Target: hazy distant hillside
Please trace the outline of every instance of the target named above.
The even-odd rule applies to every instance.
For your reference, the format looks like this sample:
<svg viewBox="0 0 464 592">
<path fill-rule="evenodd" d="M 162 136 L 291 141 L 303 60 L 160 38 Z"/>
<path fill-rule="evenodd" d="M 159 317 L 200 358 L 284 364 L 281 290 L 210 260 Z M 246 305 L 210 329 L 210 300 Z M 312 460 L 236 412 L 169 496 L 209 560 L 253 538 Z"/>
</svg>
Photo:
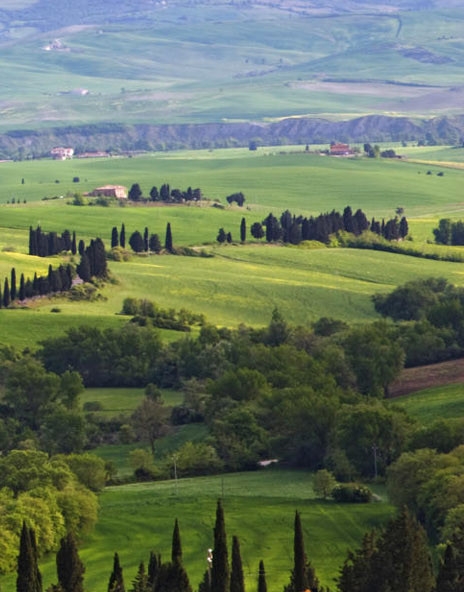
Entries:
<svg viewBox="0 0 464 592">
<path fill-rule="evenodd" d="M 375 113 L 413 117 L 455 116 L 464 112 L 464 6 L 461 0 L 322 1 L 286 0 L 275 2 L 267 0 L 222 1 L 210 0 L 120 0 L 2 0 L 0 10 L 0 66 L 2 73 L 2 93 L 0 97 L 0 130 L 34 129 L 108 122 L 126 125 L 144 125 L 246 122 L 276 122 L 289 117 L 308 117 L 339 121 Z"/>
</svg>

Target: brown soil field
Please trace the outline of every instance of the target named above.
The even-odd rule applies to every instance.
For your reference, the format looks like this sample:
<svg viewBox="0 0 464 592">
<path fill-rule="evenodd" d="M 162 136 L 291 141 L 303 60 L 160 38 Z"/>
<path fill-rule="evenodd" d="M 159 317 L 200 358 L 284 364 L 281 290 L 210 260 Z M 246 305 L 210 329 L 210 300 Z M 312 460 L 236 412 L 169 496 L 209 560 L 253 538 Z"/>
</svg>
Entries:
<svg viewBox="0 0 464 592">
<path fill-rule="evenodd" d="M 389 390 L 389 397 L 392 398 L 422 390 L 448 384 L 464 382 L 464 359 L 457 359 L 436 364 L 425 366 L 404 369 L 399 377 L 391 386 Z"/>
</svg>

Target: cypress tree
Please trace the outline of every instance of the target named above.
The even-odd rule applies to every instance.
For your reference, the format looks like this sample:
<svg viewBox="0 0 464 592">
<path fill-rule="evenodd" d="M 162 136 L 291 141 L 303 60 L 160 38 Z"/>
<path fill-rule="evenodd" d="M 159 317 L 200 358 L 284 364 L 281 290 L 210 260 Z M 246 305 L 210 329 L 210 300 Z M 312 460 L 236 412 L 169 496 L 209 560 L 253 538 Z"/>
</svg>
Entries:
<svg viewBox="0 0 464 592">
<path fill-rule="evenodd" d="M 148 592 L 147 582 L 148 580 L 147 575 L 145 571 L 145 567 L 143 562 L 140 562 L 138 570 L 136 576 L 132 583 L 131 592 Z"/>
<path fill-rule="evenodd" d="M 444 556 L 440 564 L 436 582 L 436 592 L 462 592 L 464 589 L 464 551 L 463 547 L 464 539 L 463 535 L 453 535 L 451 542 L 447 546 L 445 550 Z"/>
<path fill-rule="evenodd" d="M 160 252 L 162 247 L 161 244 L 158 234 L 153 234 L 150 236 L 149 243 L 149 250 L 153 252 L 158 253 Z"/>
<path fill-rule="evenodd" d="M 10 302 L 10 292 L 8 278 L 5 278 L 4 282 L 3 297 L 3 307 L 6 308 L 9 306 Z"/>
<path fill-rule="evenodd" d="M 78 252 L 81 257 L 84 254 L 85 250 L 85 244 L 83 240 L 81 239 L 78 244 Z"/>
<path fill-rule="evenodd" d="M 182 562 L 182 549 L 181 544 L 179 527 L 177 518 L 176 517 L 173 533 L 172 539 L 171 562 L 181 564 Z"/>
<path fill-rule="evenodd" d="M 72 533 L 68 533 L 65 537 L 61 539 L 60 547 L 56 556 L 56 561 L 58 580 L 60 586 L 63 592 L 83 592 L 83 577 L 85 570 L 84 566 L 78 555 L 76 539 Z"/>
<path fill-rule="evenodd" d="M 149 249 L 149 232 L 148 227 L 145 227 L 144 232 L 143 240 L 144 244 L 144 249 L 147 253 Z"/>
<path fill-rule="evenodd" d="M 246 241 L 246 221 L 244 217 L 242 217 L 240 228 L 240 239 L 242 243 Z"/>
<path fill-rule="evenodd" d="M 120 564 L 118 553 L 115 552 L 113 562 L 113 569 L 109 579 L 108 588 L 108 592 L 125 592 L 123 577 L 123 572 L 122 568 Z"/>
<path fill-rule="evenodd" d="M 74 255 L 76 255 L 77 251 L 77 247 L 76 234 L 74 230 L 72 236 L 71 249 L 71 253 Z"/>
<path fill-rule="evenodd" d="M 33 256 L 37 255 L 37 234 L 35 230 L 33 230 L 32 226 L 30 226 L 29 231 L 29 255 L 33 255 Z"/>
<path fill-rule="evenodd" d="M 20 280 L 19 295 L 19 299 L 20 301 L 24 301 L 26 296 L 25 291 L 25 280 L 24 275 L 25 274 L 21 273 Z"/>
<path fill-rule="evenodd" d="M 125 248 L 126 244 L 125 233 L 125 226 L 123 222 L 122 224 L 119 237 L 119 242 L 121 247 L 124 248 Z"/>
<path fill-rule="evenodd" d="M 230 582 L 230 592 L 245 592 L 245 587 L 243 571 L 242 562 L 240 551 L 240 547 L 238 537 L 234 535 L 232 541 L 231 569 Z"/>
<path fill-rule="evenodd" d="M 114 248 L 119 246 L 119 234 L 116 226 L 112 228 L 111 241 L 111 248 Z"/>
<path fill-rule="evenodd" d="M 173 252 L 173 244 L 171 226 L 169 221 L 167 224 L 166 230 L 165 243 L 165 250 L 171 253 Z"/>
<path fill-rule="evenodd" d="M 312 592 L 316 592 L 319 588 L 319 583 L 314 570 L 311 565 L 307 560 L 304 547 L 304 541 L 300 515 L 298 511 L 295 513 L 294 528 L 294 566 L 291 575 L 290 583 L 284 588 L 285 592 L 302 592 L 308 589 Z"/>
<path fill-rule="evenodd" d="M 151 550 L 149 559 L 148 570 L 148 586 L 150 590 L 154 590 L 156 583 L 159 571 L 161 564 L 161 556 L 156 554 Z"/>
<path fill-rule="evenodd" d="M 20 543 L 17 569 L 16 592 L 42 592 L 42 581 L 40 573 L 38 569 L 37 552 L 35 541 L 35 535 L 33 530 L 28 528 L 24 521 L 23 523 L 20 538 Z"/>
<path fill-rule="evenodd" d="M 267 592 L 267 587 L 265 571 L 264 564 L 263 560 L 260 560 L 259 566 L 258 579 L 258 592 Z"/>
<path fill-rule="evenodd" d="M 211 573 L 211 592 L 228 592 L 229 586 L 229 569 L 227 543 L 223 508 L 220 500 L 217 501 L 216 520 L 214 530 L 214 543 Z"/>
<path fill-rule="evenodd" d="M 137 253 L 141 253 L 144 249 L 144 240 L 141 234 L 138 230 L 137 230 L 132 233 L 132 234 L 129 239 L 129 244 L 133 251 Z"/>
<path fill-rule="evenodd" d="M 90 282 L 91 278 L 91 274 L 90 265 L 88 257 L 86 253 L 83 253 L 81 257 L 81 261 L 79 265 L 77 267 L 77 272 L 80 278 L 85 282 Z"/>
<path fill-rule="evenodd" d="M 10 296 L 11 302 L 15 300 L 17 295 L 16 278 L 16 271 L 14 267 L 11 270 L 11 279 Z"/>
</svg>

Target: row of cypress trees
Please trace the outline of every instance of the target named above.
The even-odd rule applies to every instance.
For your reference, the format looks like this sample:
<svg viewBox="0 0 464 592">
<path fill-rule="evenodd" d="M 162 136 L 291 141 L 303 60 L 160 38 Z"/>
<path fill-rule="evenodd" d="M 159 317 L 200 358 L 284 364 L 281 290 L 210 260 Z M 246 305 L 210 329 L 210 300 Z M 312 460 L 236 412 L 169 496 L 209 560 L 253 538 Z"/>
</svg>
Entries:
<svg viewBox="0 0 464 592">
<path fill-rule="evenodd" d="M 152 252 L 159 253 L 162 249 L 162 247 L 159 235 L 150 233 L 148 227 L 145 227 L 143 235 L 138 229 L 132 233 L 128 242 L 133 251 L 137 253 L 146 252 Z M 111 238 L 111 248 L 121 247 L 126 249 L 126 235 L 125 226 L 123 223 L 119 232 L 117 227 L 112 227 Z M 168 252 L 174 252 L 171 225 L 169 221 L 166 226 L 164 249 Z"/>
<path fill-rule="evenodd" d="M 73 231 L 72 236 L 69 230 L 65 230 L 59 235 L 55 232 L 43 232 L 39 225 L 35 230 L 31 226 L 29 230 L 29 255 L 44 257 L 50 256 L 69 251 L 74 255 L 77 253 L 76 233 Z"/>
<path fill-rule="evenodd" d="M 27 280 L 22 272 L 20 276 L 19 287 L 17 284 L 16 268 L 12 268 L 10 278 L 6 277 L 3 283 L 3 292 L 0 286 L 0 307 L 6 308 L 16 301 L 22 302 L 29 298 L 60 292 L 64 292 L 71 289 L 73 277 L 73 271 L 71 265 L 61 265 L 54 270 L 50 264 L 46 276 L 38 276 L 36 272 L 33 279 L 27 278 Z"/>
<path fill-rule="evenodd" d="M 354 552 L 350 552 L 336 580 L 338 592 L 433 592 L 462 592 L 464 584 L 464 552 L 462 536 L 461 540 L 447 546 L 436 581 L 433 574 L 432 565 L 425 531 L 405 508 L 389 522 L 385 530 L 379 534 L 372 532 L 365 535 L 361 548 Z M 235 535 L 232 539 L 232 558 L 229 566 L 228 550 L 223 507 L 219 499 L 216 510 L 216 520 L 213 533 L 214 545 L 208 556 L 208 566 L 198 592 L 245 592 L 243 569 L 239 541 Z M 161 556 L 151 552 L 147 570 L 141 561 L 129 592 L 193 592 L 182 559 L 182 548 L 178 522 L 176 518 L 172 538 L 171 561 L 162 563 Z M 51 586 L 51 592 L 83 592 L 83 577 L 85 569 L 78 555 L 76 541 L 71 533 L 62 539 L 56 558 L 58 584 Z M 318 579 L 306 555 L 300 514 L 297 510 L 294 521 L 293 567 L 288 585 L 284 586 L 284 592 L 322 592 Z M 23 523 L 18 560 L 17 592 L 42 592 L 42 579 L 38 568 L 37 551 L 34 532 Z M 126 592 L 123 573 L 118 554 L 115 553 L 107 590 L 111 592 Z M 264 564 L 262 559 L 259 563 L 257 586 L 258 592 L 268 592 Z"/>
</svg>

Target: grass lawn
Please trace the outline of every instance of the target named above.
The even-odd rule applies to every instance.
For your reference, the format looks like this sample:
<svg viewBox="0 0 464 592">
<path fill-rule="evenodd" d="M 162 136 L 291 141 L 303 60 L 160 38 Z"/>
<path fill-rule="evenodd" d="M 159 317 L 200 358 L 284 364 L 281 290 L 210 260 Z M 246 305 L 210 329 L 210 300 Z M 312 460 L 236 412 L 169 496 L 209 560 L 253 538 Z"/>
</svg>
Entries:
<svg viewBox="0 0 464 592">
<path fill-rule="evenodd" d="M 349 548 L 357 548 L 366 530 L 381 526 L 392 515 L 393 509 L 386 501 L 364 505 L 339 504 L 314 499 L 311 474 L 303 471 L 272 470 L 266 471 L 171 481 L 107 488 L 100 496 L 100 518 L 94 533 L 84 539 L 80 555 L 86 567 L 85 584 L 87 590 L 103 590 L 107 584 L 115 551 L 119 552 L 127 589 L 135 576 L 140 560 L 147 562 L 150 549 L 160 552 L 165 560 L 169 559 L 173 524 L 176 516 L 179 520 L 183 549 L 184 561 L 194 589 L 196 590 L 206 568 L 207 549 L 212 547 L 216 500 L 222 496 L 225 513 L 226 529 L 230 543 L 232 535 L 239 536 L 247 588 L 255 590 L 259 560 L 264 560 L 269 591 L 278 592 L 288 582 L 293 560 L 293 523 L 295 509 L 301 512 L 307 554 L 324 586 L 334 587 L 335 578 Z M 54 558 L 42 562 L 44 588 L 56 580 Z M 4 578 L 4 590 L 13 585 L 14 578 Z"/>
<path fill-rule="evenodd" d="M 448 419 L 460 418 L 464 417 L 464 384 L 453 384 L 422 390 L 412 394 L 399 397 L 394 400 L 394 404 L 402 406 L 407 412 L 411 416 L 417 419 L 424 425 L 428 425 L 441 418 Z"/>
</svg>

